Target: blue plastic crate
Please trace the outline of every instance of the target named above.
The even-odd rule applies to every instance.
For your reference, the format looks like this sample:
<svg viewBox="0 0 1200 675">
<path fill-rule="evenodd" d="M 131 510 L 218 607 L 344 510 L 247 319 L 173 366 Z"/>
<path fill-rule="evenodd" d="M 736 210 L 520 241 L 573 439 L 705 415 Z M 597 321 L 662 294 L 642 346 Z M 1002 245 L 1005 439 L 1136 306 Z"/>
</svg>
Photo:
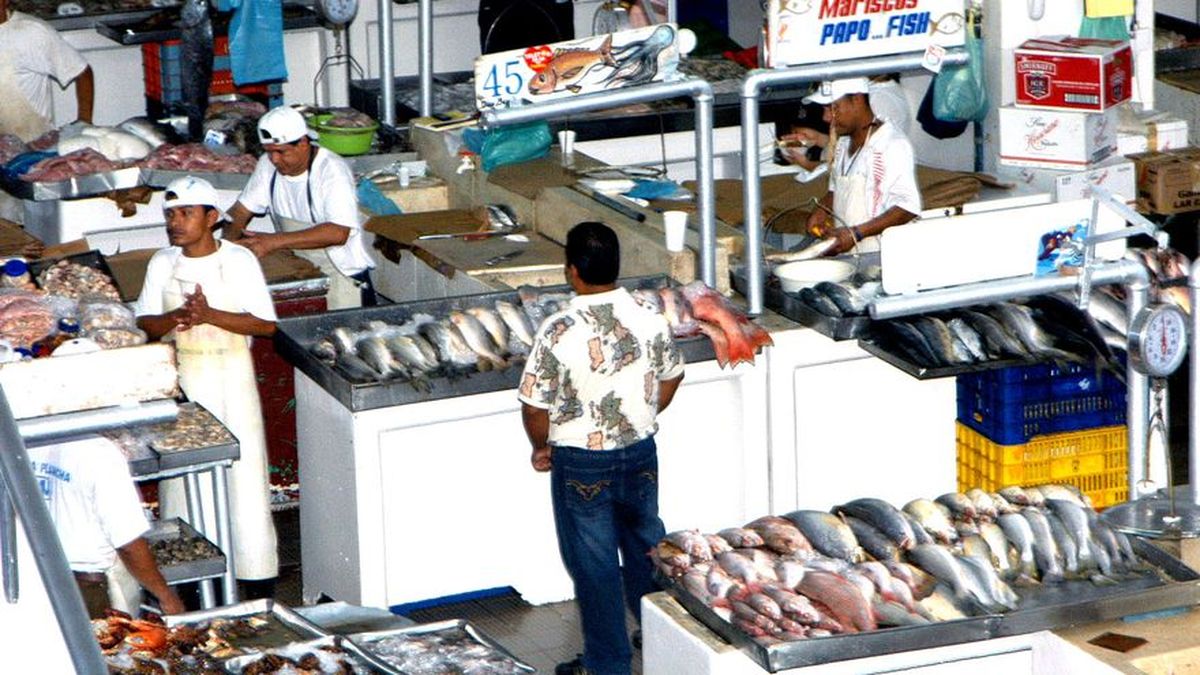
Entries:
<svg viewBox="0 0 1200 675">
<path fill-rule="evenodd" d="M 1006 445 L 1026 443 L 1034 436 L 1123 424 L 1126 416 L 1126 387 L 1115 373 L 1098 370 L 1089 364 L 1069 364 L 1016 367 L 963 375 L 957 378 L 958 420 L 994 442 Z"/>
</svg>

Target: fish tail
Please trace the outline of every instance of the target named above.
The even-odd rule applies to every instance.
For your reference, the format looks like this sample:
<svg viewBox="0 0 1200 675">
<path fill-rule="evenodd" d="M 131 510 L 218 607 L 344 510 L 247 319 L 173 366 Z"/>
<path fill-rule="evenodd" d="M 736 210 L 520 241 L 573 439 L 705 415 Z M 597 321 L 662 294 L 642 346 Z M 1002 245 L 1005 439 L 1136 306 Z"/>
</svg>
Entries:
<svg viewBox="0 0 1200 675">
<path fill-rule="evenodd" d="M 612 47 L 613 39 L 612 34 L 609 34 L 600 46 L 598 51 L 603 64 L 613 67 L 617 67 L 617 62 L 614 57 L 612 51 Z"/>
</svg>

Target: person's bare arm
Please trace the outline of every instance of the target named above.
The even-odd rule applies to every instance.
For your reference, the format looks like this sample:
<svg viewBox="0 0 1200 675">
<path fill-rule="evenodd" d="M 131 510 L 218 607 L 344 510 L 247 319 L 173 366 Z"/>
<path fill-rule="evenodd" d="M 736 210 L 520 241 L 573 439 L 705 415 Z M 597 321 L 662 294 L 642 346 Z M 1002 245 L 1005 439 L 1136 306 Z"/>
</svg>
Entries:
<svg viewBox="0 0 1200 675">
<path fill-rule="evenodd" d="M 94 74 L 89 64 L 74 81 L 77 106 L 77 120 L 83 122 L 92 124 L 94 108 Z"/>
<path fill-rule="evenodd" d="M 522 403 L 522 420 L 525 431 L 532 447 L 531 462 L 534 469 L 539 472 L 549 471 L 551 467 L 551 451 L 548 443 L 548 439 L 550 422 L 548 409 L 534 407 L 526 403 Z"/>
<path fill-rule="evenodd" d="M 296 232 L 266 234 L 251 232 L 244 232 L 242 238 L 234 241 L 248 248 L 260 258 L 278 249 L 303 250 L 319 249 L 343 244 L 349 237 L 351 228 L 330 222 L 324 222 Z"/>
<path fill-rule="evenodd" d="M 659 381 L 658 402 L 657 407 L 659 414 L 669 406 L 673 399 L 677 390 L 683 379 L 684 375 L 680 374 L 679 376 L 670 380 Z"/>
<path fill-rule="evenodd" d="M 171 587 L 166 582 L 154 558 L 151 550 L 145 538 L 139 537 L 116 549 L 121 561 L 140 585 L 156 597 L 164 613 L 175 614 L 184 612 L 185 608 L 182 602 Z"/>
<path fill-rule="evenodd" d="M 248 223 L 255 215 L 239 202 L 236 202 L 231 208 L 227 210 L 228 220 L 223 227 L 223 231 L 222 238 L 230 241 L 234 241 L 242 238 Z"/>
<path fill-rule="evenodd" d="M 898 206 L 894 206 L 878 216 L 853 227 L 840 228 L 832 233 L 838 238 L 838 244 L 831 248 L 827 255 L 835 255 L 850 250 L 857 242 L 868 237 L 878 235 L 888 228 L 907 223 L 916 218 L 916 215 Z"/>
<path fill-rule="evenodd" d="M 158 315 L 144 315 L 137 318 L 137 326 L 146 332 L 149 340 L 158 340 L 175 328 L 183 328 L 190 327 L 190 314 L 185 308 L 181 307 L 173 311 Z"/>
</svg>

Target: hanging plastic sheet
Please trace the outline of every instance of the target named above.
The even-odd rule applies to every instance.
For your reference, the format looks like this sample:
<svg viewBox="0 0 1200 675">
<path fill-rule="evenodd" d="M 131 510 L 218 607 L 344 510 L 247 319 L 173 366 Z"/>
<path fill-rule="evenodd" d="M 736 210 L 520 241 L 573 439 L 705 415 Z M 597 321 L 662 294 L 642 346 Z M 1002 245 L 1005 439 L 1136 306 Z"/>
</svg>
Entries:
<svg viewBox="0 0 1200 675">
<path fill-rule="evenodd" d="M 229 45 L 232 75 L 235 85 L 242 85 L 270 81 L 286 80 L 288 75 L 285 58 L 283 40 L 282 0 L 217 0 L 217 8 L 222 11 L 233 11 L 229 32 Z"/>
<path fill-rule="evenodd" d="M 945 66 L 933 81 L 933 115 L 944 121 L 981 121 L 987 116 L 988 104 L 984 75 L 983 41 L 976 35 L 976 12 L 970 12 L 965 45 L 969 58 L 964 65 Z"/>
</svg>

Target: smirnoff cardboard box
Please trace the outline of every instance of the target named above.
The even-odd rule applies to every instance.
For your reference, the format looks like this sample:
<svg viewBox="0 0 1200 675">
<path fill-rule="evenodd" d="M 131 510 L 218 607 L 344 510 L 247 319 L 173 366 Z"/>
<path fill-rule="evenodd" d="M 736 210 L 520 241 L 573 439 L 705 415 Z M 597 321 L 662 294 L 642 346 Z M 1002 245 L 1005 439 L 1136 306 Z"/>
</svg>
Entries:
<svg viewBox="0 0 1200 675">
<path fill-rule="evenodd" d="M 1200 210 L 1200 148 L 1188 147 L 1166 152 L 1147 152 L 1130 156 L 1136 167 L 1138 181 L 1139 209 L 1161 214 L 1172 214 Z"/>
<path fill-rule="evenodd" d="M 960 46 L 965 43 L 964 0 L 768 0 L 764 39 L 764 60 L 769 68 L 910 52 L 923 52 L 932 44 L 944 47 Z"/>
<path fill-rule="evenodd" d="M 1000 148 L 999 160 L 1002 165 L 1069 170 L 1085 168 L 1103 160 L 1116 150 L 1116 116 L 1113 110 L 1102 113 L 1090 113 L 1020 108 L 1006 106 L 999 109 Z"/>
<path fill-rule="evenodd" d="M 1026 184 L 1038 190 L 1053 193 L 1055 201 L 1068 201 L 1090 197 L 1090 187 L 1094 185 L 1102 186 L 1117 197 L 1130 204 L 1135 203 L 1138 195 L 1135 165 L 1131 160 L 1123 157 L 1109 159 L 1095 166 L 1079 171 L 1069 171 L 1023 167 L 1005 173 L 1004 178 Z"/>
<path fill-rule="evenodd" d="M 1132 52 L 1128 41 L 1091 39 L 1060 36 L 1051 36 L 1026 41 L 1014 50 L 1016 86 L 1016 105 L 1025 106 L 1100 112 L 1131 98 L 1133 85 Z"/>
</svg>

